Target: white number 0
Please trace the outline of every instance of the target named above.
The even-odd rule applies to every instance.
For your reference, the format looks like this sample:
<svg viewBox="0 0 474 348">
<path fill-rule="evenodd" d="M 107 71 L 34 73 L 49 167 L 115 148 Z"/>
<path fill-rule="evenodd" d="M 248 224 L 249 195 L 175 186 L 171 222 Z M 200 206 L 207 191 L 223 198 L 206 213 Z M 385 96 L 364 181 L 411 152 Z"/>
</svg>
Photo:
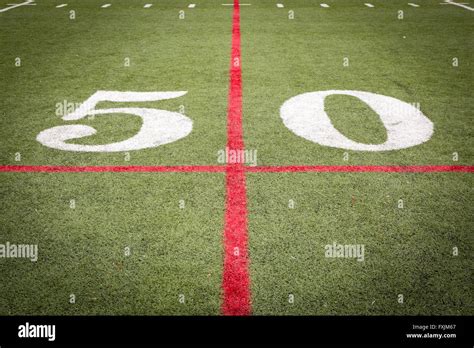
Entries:
<svg viewBox="0 0 474 348">
<path fill-rule="evenodd" d="M 132 137 L 123 141 L 101 145 L 85 145 L 68 143 L 64 141 L 91 136 L 97 132 L 93 127 L 82 125 L 73 125 L 59 126 L 47 129 L 38 134 L 37 141 L 48 147 L 61 150 L 84 152 L 111 152 L 137 150 L 155 147 L 176 141 L 187 136 L 191 132 L 193 125 L 191 119 L 179 113 L 159 109 L 127 107 L 128 108 L 94 109 L 100 101 L 121 102 L 139 102 L 163 100 L 177 98 L 185 95 L 187 91 L 171 92 L 129 92 L 107 91 L 97 91 L 76 110 L 64 116 L 62 120 L 78 120 L 84 118 L 88 115 L 117 114 L 131 114 L 141 117 L 142 125 L 138 133 Z"/>
</svg>

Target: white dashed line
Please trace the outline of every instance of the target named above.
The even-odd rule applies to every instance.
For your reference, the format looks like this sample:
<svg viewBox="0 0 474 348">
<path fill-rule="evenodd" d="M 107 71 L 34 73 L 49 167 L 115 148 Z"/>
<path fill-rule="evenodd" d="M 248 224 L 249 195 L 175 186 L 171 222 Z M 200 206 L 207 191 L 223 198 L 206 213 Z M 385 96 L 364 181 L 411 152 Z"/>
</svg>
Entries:
<svg viewBox="0 0 474 348">
<path fill-rule="evenodd" d="M 329 5 L 325 3 L 321 3 L 320 6 L 324 8 L 329 8 L 330 6 Z"/>
<path fill-rule="evenodd" d="M 419 5 L 414 3 L 409 3 L 407 4 L 413 7 L 419 7 Z"/>
<path fill-rule="evenodd" d="M 145 3 L 144 8 L 148 8 L 152 7 L 152 4 L 146 4 Z"/>
<path fill-rule="evenodd" d="M 100 7 L 102 8 L 107 8 L 111 6 L 111 4 L 105 4 Z"/>
<path fill-rule="evenodd" d="M 61 5 L 57 5 L 56 8 L 60 8 L 65 7 L 68 5 L 66 4 L 59 4 Z"/>
<path fill-rule="evenodd" d="M 279 8 L 284 8 L 284 5 L 279 3 L 275 5 Z"/>
<path fill-rule="evenodd" d="M 369 3 L 365 3 L 364 5 L 368 7 L 372 8 L 375 6 L 373 4 Z"/>
<path fill-rule="evenodd" d="M 188 8 L 195 8 L 196 6 L 196 4 L 190 4 L 189 3 Z"/>
</svg>

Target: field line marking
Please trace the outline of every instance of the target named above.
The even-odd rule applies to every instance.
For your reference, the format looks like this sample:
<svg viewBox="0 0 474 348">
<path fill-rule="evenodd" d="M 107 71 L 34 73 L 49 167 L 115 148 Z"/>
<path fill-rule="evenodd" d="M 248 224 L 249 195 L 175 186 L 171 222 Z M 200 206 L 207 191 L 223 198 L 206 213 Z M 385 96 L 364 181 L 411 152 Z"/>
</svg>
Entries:
<svg viewBox="0 0 474 348">
<path fill-rule="evenodd" d="M 347 173 L 351 172 L 358 173 L 368 172 L 387 173 L 431 173 L 454 172 L 459 172 L 474 173 L 474 166 L 466 166 L 434 165 L 409 165 L 405 166 L 385 165 L 371 165 L 365 166 L 351 165 L 353 166 L 323 165 L 315 166 L 309 165 L 293 166 L 264 166 L 246 167 L 246 172 L 261 173 L 275 173 L 298 172 L 338 172 Z"/>
<path fill-rule="evenodd" d="M 415 7 L 419 7 L 419 5 L 414 3 L 408 3 L 409 6 Z"/>
<path fill-rule="evenodd" d="M 277 8 L 284 8 L 284 5 L 280 3 L 278 3 L 276 4 Z"/>
<path fill-rule="evenodd" d="M 152 4 L 146 4 L 145 3 L 144 8 L 151 8 L 152 6 Z"/>
<path fill-rule="evenodd" d="M 451 0 L 444 0 L 444 3 L 440 3 L 443 4 L 448 4 L 456 6 L 472 11 L 474 11 L 474 8 L 472 8 L 468 6 L 464 3 L 457 3 Z"/>
<path fill-rule="evenodd" d="M 247 204 L 245 174 L 245 166 L 241 163 L 227 165 L 226 176 L 226 202 L 224 228 L 224 264 L 222 280 L 223 299 L 221 309 L 223 315 L 242 316 L 251 314 L 250 293 L 250 282 L 248 270 L 248 242 L 247 219 Z M 231 150 L 244 150 L 242 122 L 242 85 L 241 62 L 240 33 L 240 11 L 239 0 L 234 0 L 232 27 L 232 43 L 230 69 L 230 77 L 228 101 L 227 128 L 227 147 Z"/>
<path fill-rule="evenodd" d="M 12 9 L 23 6 L 30 5 L 36 5 L 36 3 L 34 3 L 34 0 L 28 0 L 26 1 L 18 4 L 14 4 L 8 7 L 1 9 L 0 8 L 0 13 L 5 12 Z"/>
<path fill-rule="evenodd" d="M 100 7 L 102 8 L 107 8 L 111 6 L 111 4 L 105 4 Z"/>
<path fill-rule="evenodd" d="M 329 8 L 330 6 L 329 5 L 325 3 L 321 3 L 320 6 L 324 8 Z"/>
<path fill-rule="evenodd" d="M 372 8 L 375 6 L 373 4 L 369 3 L 365 3 L 364 5 L 368 7 Z"/>
<path fill-rule="evenodd" d="M 60 8 L 65 7 L 69 4 L 64 4 L 66 3 L 58 5 L 57 4 L 56 8 Z"/>
<path fill-rule="evenodd" d="M 51 173 L 67 173 L 88 172 L 92 173 L 109 172 L 128 172 L 132 173 L 149 172 L 174 172 L 178 173 L 195 172 L 200 173 L 225 172 L 227 167 L 218 165 L 210 166 L 189 165 L 187 166 L 112 166 L 71 166 L 49 165 L 38 165 L 34 166 L 22 165 L 4 165 L 0 167 L 0 172 L 28 172 Z"/>
<path fill-rule="evenodd" d="M 391 173 L 426 173 L 447 172 L 474 173 L 474 166 L 456 165 L 409 165 L 405 166 L 387 165 L 369 165 L 365 166 L 357 165 L 348 166 L 334 165 L 290 165 L 286 166 L 243 166 L 244 172 L 255 173 L 303 172 L 334 172 L 359 173 L 368 172 Z M 142 165 L 130 166 L 72 166 L 50 165 L 0 165 L 0 172 L 11 172 L 18 173 L 22 172 L 43 173 L 67 173 L 88 172 L 92 173 L 109 172 L 128 172 L 132 173 L 149 172 L 169 172 L 184 173 L 188 172 L 201 173 L 222 173 L 227 172 L 227 167 L 222 165 L 209 165 L 157 166 L 146 166 Z"/>
<path fill-rule="evenodd" d="M 196 6 L 196 4 L 190 4 L 189 3 L 188 8 L 195 8 Z"/>
</svg>

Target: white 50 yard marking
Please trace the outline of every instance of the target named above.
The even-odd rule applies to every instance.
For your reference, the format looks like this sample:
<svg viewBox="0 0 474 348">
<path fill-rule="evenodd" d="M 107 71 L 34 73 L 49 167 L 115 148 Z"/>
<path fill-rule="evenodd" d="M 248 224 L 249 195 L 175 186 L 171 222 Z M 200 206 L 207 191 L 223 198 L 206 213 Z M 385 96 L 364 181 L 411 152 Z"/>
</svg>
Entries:
<svg viewBox="0 0 474 348">
<path fill-rule="evenodd" d="M 0 13 L 3 12 L 5 12 L 12 9 L 23 6 L 32 5 L 36 5 L 36 3 L 34 3 L 34 0 L 28 0 L 22 3 L 16 4 L 9 4 L 10 6 L 3 9 L 0 9 Z"/>
<path fill-rule="evenodd" d="M 289 99 L 281 106 L 280 115 L 286 127 L 297 135 L 320 145 L 351 150 L 364 151 L 382 151 L 403 149 L 424 143 L 430 139 L 433 133 L 433 123 L 414 106 L 394 98 L 373 93 L 358 91 L 331 90 L 305 93 Z M 358 98 L 364 102 L 374 111 L 378 114 L 387 131 L 387 141 L 382 144 L 365 144 L 352 141 L 338 131 L 333 125 L 328 115 L 325 111 L 325 98 L 331 95 L 346 95 Z"/>
<path fill-rule="evenodd" d="M 80 120 L 89 115 L 118 114 L 131 114 L 141 117 L 143 123 L 138 133 L 132 137 L 123 141 L 101 145 L 86 145 L 66 143 L 67 140 L 77 139 L 93 135 L 97 132 L 93 127 L 82 125 L 75 125 L 59 126 L 47 129 L 38 134 L 37 141 L 48 147 L 60 150 L 82 152 L 113 152 L 137 150 L 155 147 L 176 141 L 187 136 L 192 131 L 192 120 L 179 113 L 164 110 L 147 108 L 127 108 L 95 109 L 97 103 L 102 101 L 119 102 L 139 102 L 163 100 L 177 98 L 186 94 L 188 92 L 132 92 L 98 91 L 82 104 L 76 111 L 64 116 L 62 120 Z"/>
</svg>

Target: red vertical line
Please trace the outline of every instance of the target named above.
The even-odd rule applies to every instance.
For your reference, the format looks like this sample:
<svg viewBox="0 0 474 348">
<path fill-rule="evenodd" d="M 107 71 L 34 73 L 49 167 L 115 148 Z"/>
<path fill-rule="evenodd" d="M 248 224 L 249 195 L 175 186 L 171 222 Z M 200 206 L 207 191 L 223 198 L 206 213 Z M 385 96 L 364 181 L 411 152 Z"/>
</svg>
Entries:
<svg viewBox="0 0 474 348">
<path fill-rule="evenodd" d="M 224 264 L 222 284 L 223 292 L 222 314 L 226 315 L 239 316 L 251 314 L 250 293 L 250 283 L 248 269 L 248 242 L 247 219 L 247 205 L 245 175 L 245 169 L 243 163 L 228 163 L 226 171 L 226 203 L 224 237 Z M 240 9 L 238 0 L 234 0 L 233 14 L 231 59 L 227 127 L 227 145 L 228 151 L 238 151 L 244 149 L 242 125 L 242 84 L 240 38 Z"/>
</svg>

